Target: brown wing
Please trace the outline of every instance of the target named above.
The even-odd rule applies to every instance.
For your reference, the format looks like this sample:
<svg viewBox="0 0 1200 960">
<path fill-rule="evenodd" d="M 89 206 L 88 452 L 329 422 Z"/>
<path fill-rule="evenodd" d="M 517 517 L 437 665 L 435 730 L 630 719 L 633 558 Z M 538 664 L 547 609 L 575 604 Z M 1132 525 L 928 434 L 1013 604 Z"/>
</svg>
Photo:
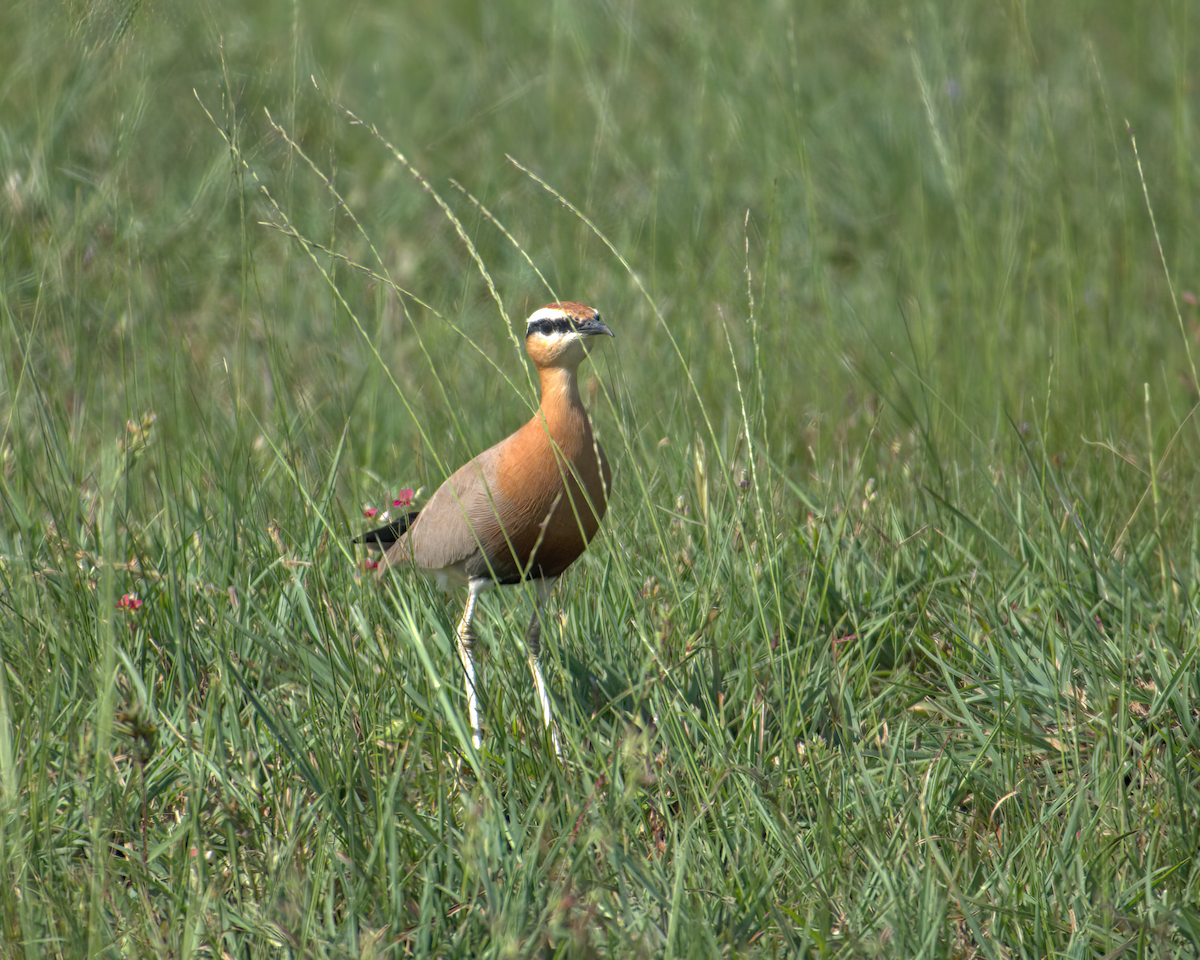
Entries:
<svg viewBox="0 0 1200 960">
<path fill-rule="evenodd" d="M 505 539 L 496 515 L 504 509 L 496 483 L 494 465 L 500 458 L 505 441 L 487 450 L 456 471 L 437 489 L 402 539 L 389 549 L 385 557 L 387 564 L 412 564 L 425 571 L 457 570 L 468 577 L 489 575 L 485 556 L 500 558 Z M 497 576 L 513 571 L 497 571 Z"/>
</svg>

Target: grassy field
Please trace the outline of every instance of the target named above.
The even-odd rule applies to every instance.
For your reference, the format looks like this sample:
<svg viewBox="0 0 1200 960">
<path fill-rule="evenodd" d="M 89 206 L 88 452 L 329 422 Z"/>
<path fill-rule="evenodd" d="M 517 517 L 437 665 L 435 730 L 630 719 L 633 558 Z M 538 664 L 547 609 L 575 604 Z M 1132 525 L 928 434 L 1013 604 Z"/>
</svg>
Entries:
<svg viewBox="0 0 1200 960">
<path fill-rule="evenodd" d="M 266 1 L 15 0 L 0 7 L 0 667 L 0 957 L 1194 957 L 1200 954 L 1200 421 L 1198 17 L 1189 0 L 1087 3 L 519 4 Z M 428 493 L 459 463 L 520 425 L 537 397 L 519 341 L 525 315 L 558 296 L 596 304 L 616 334 L 584 369 L 585 395 L 617 474 L 602 535 L 559 586 L 543 641 L 569 762 L 553 760 L 518 639 L 530 607 L 522 590 L 496 591 L 481 604 L 484 751 L 471 749 L 452 635 L 460 601 L 407 574 L 377 588 L 350 539 L 405 486 Z"/>
</svg>

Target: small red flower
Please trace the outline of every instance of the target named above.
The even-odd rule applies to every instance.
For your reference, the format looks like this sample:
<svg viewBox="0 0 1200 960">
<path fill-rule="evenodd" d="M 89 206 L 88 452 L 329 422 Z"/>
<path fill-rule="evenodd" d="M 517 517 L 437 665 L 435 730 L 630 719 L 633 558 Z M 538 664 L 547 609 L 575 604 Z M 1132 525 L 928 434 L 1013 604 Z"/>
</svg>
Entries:
<svg viewBox="0 0 1200 960">
<path fill-rule="evenodd" d="M 379 513 L 378 509 L 371 506 L 364 506 L 363 511 L 364 516 L 368 519 L 373 518 Z"/>
<path fill-rule="evenodd" d="M 116 605 L 117 609 L 123 609 L 131 611 L 136 611 L 143 605 L 143 601 L 138 598 L 136 594 L 127 593 L 120 598 Z"/>
<path fill-rule="evenodd" d="M 403 488 L 398 494 L 392 505 L 394 507 L 400 507 L 412 505 L 414 498 L 414 490 L 410 488 Z"/>
</svg>

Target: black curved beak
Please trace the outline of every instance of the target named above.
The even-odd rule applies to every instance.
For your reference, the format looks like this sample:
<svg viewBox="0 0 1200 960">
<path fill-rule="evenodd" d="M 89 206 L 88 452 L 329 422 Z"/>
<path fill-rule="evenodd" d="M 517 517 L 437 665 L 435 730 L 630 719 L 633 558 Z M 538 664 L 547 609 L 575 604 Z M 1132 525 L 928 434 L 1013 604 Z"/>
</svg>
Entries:
<svg viewBox="0 0 1200 960">
<path fill-rule="evenodd" d="M 583 321 L 578 324 L 577 329 L 580 334 L 591 336 L 598 335 L 605 335 L 616 338 L 608 326 L 603 323 L 598 315 L 591 319 Z"/>
</svg>

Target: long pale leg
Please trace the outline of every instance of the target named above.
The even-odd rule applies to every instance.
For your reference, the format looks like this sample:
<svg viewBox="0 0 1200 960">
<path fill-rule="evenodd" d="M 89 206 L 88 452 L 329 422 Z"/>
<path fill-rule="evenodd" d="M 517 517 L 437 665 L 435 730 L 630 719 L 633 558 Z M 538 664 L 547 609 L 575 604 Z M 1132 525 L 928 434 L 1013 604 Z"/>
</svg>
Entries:
<svg viewBox="0 0 1200 960">
<path fill-rule="evenodd" d="M 545 601 L 553 589 L 557 578 L 536 581 L 537 594 L 536 607 L 525 636 L 528 660 L 542 711 L 544 725 L 549 731 L 556 756 L 561 760 L 563 755 L 558 731 L 553 719 L 551 705 L 546 683 L 540 667 L 540 654 L 541 650 L 540 637 L 541 629 L 540 614 Z"/>
<path fill-rule="evenodd" d="M 477 639 L 472 624 L 478 596 L 491 584 L 485 580 L 472 580 L 469 585 L 468 596 L 462 617 L 456 631 L 457 650 L 464 670 L 469 719 L 473 743 L 476 749 L 480 749 L 482 745 L 482 730 L 480 722 L 476 680 L 476 671 L 474 651 Z"/>
</svg>

